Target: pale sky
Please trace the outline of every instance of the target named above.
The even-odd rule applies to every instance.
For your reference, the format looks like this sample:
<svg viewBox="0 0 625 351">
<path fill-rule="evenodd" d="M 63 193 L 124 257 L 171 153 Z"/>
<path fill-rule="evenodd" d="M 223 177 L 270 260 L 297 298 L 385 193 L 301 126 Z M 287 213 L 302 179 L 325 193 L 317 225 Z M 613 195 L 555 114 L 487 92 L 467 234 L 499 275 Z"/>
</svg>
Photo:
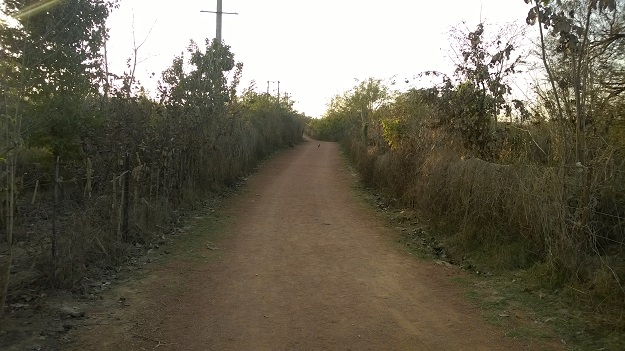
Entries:
<svg viewBox="0 0 625 351">
<path fill-rule="evenodd" d="M 242 87 L 248 86 L 250 81 L 256 81 L 258 91 L 266 91 L 268 81 L 280 81 L 280 92 L 288 92 L 296 102 L 294 108 L 310 116 L 321 117 L 331 97 L 353 87 L 356 79 L 397 77 L 399 83 L 425 70 L 438 70 L 450 73 L 453 69 L 448 58 L 450 45 L 448 31 L 465 20 L 471 29 L 482 19 L 491 24 L 518 21 L 523 23 L 529 7 L 521 0 L 435 0 L 431 1 L 385 0 L 381 1 L 359 0 L 324 0 L 308 1 L 286 0 L 223 0 L 223 12 L 239 12 L 239 15 L 223 15 L 223 41 L 232 48 L 236 60 L 244 63 Z M 216 0 L 188 0 L 166 1 L 142 0 L 120 0 L 121 6 L 111 14 L 107 24 L 111 31 L 108 52 L 111 72 L 123 73 L 126 59 L 132 56 L 133 21 L 137 43 L 147 40 L 139 52 L 138 77 L 148 90 L 154 92 L 161 73 L 171 63 L 174 56 L 185 50 L 190 38 L 202 44 L 205 38 L 215 38 L 215 15 L 199 10 L 216 10 Z M 147 78 L 151 72 L 156 73 L 156 79 Z M 276 84 L 271 84 L 271 91 L 275 93 Z"/>
</svg>

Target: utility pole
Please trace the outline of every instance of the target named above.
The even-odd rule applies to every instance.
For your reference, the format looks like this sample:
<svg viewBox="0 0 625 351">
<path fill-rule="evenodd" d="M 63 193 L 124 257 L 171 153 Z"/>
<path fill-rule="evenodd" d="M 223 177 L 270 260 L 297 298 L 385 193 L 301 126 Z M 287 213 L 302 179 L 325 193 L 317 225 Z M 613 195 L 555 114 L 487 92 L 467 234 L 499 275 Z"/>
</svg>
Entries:
<svg viewBox="0 0 625 351">
<path fill-rule="evenodd" d="M 199 12 L 209 13 L 213 13 L 216 14 L 216 38 L 219 43 L 223 42 L 222 41 L 222 15 L 225 14 L 238 15 L 238 13 L 232 12 L 223 12 L 222 7 L 222 0 L 217 0 L 217 10 L 215 11 L 209 11 L 203 10 Z"/>
<path fill-rule="evenodd" d="M 267 94 L 271 93 L 270 92 L 270 83 L 277 83 L 277 97 L 278 103 L 279 105 L 280 97 L 280 81 L 267 81 Z"/>
</svg>

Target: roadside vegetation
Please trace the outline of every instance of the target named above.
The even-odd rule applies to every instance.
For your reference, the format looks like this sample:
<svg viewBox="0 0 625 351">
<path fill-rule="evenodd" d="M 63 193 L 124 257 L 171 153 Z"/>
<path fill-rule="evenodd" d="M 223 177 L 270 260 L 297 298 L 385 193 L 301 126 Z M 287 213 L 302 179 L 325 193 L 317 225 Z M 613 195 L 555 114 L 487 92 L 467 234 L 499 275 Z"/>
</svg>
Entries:
<svg viewBox="0 0 625 351">
<path fill-rule="evenodd" d="M 116 1 L 84 1 L 40 2 L 13 0 L 4 2 L 4 17 L 0 18 L 0 172 L 3 192 L 0 211 L 0 313 L 34 303 L 41 289 L 66 289 L 79 292 L 88 287 L 95 272 L 113 270 L 128 260 L 134 248 L 158 241 L 178 220 L 181 210 L 235 184 L 238 178 L 250 171 L 263 159 L 279 148 L 291 146 L 301 141 L 306 118 L 292 108 L 292 104 L 255 90 L 253 86 L 237 94 L 243 66 L 225 43 L 207 40 L 203 43 L 191 42 L 162 74 L 159 85 L 149 95 L 136 78 L 138 44 L 134 49 L 125 72 L 119 76 L 109 71 L 106 59 L 107 16 L 116 6 Z"/>
<path fill-rule="evenodd" d="M 527 1 L 527 28 L 509 26 L 497 30 L 483 23 L 474 28 L 459 27 L 451 32 L 455 43 L 455 71 L 451 76 L 429 70 L 415 77 L 431 86 L 398 92 L 393 90 L 393 82 L 370 78 L 360 82 L 351 90 L 334 98 L 323 118 L 310 121 L 308 131 L 313 137 L 342 142 L 346 151 L 367 185 L 384 193 L 392 205 L 409 208 L 432 221 L 439 253 L 470 270 L 476 265 L 491 273 L 507 277 L 521 274 L 527 281 L 514 291 L 547 295 L 579 311 L 586 323 L 581 338 L 593 335 L 613 340 L 601 347 L 618 349 L 625 331 L 625 3 L 621 0 Z M 514 80 L 534 78 L 525 98 L 511 95 Z M 522 37 L 531 37 L 535 46 L 527 54 L 518 48 Z"/>
</svg>

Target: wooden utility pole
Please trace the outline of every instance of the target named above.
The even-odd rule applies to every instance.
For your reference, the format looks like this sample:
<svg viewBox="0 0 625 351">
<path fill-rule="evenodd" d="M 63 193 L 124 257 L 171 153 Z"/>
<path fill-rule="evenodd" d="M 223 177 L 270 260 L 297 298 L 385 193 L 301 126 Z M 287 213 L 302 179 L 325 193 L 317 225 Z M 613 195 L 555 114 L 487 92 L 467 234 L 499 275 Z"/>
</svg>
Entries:
<svg viewBox="0 0 625 351">
<path fill-rule="evenodd" d="M 217 0 L 217 4 L 216 23 L 216 36 L 217 40 L 221 43 L 222 39 L 222 17 L 223 13 L 222 8 L 222 0 Z"/>
<path fill-rule="evenodd" d="M 217 0 L 217 10 L 215 11 L 207 11 L 203 10 L 199 12 L 209 13 L 213 13 L 216 14 L 216 38 L 219 43 L 221 43 L 222 39 L 222 16 L 223 14 L 227 14 L 238 15 L 238 13 L 230 12 L 223 12 L 222 7 L 222 0 Z"/>
<path fill-rule="evenodd" d="M 277 83 L 277 100 L 279 105 L 280 97 L 280 81 L 267 81 L 267 94 L 271 93 L 270 92 L 270 88 L 269 90 L 270 84 L 271 83 Z"/>
</svg>

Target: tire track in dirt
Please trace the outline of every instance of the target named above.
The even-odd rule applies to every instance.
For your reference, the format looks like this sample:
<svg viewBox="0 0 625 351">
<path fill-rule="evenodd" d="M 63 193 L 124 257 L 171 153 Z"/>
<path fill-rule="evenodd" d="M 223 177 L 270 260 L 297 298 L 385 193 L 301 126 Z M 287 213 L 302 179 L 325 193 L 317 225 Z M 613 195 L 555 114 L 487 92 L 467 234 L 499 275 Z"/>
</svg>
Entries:
<svg viewBox="0 0 625 351">
<path fill-rule="evenodd" d="M 456 269 L 418 260 L 390 244 L 397 237 L 351 189 L 355 183 L 335 143 L 307 142 L 279 155 L 262 166 L 257 174 L 250 177 L 245 189 L 223 209 L 224 216 L 233 218 L 225 229 L 225 238 L 218 243 L 220 253 L 209 260 L 186 259 L 182 255 L 159 267 L 147 278 L 125 291 L 133 305 L 127 310 L 110 314 L 111 322 L 72 335 L 74 350 L 425 350 L 510 350 L 543 349 L 505 336 L 505 331 L 486 323 L 480 312 L 463 298 L 461 290 L 450 278 L 462 274 Z"/>
</svg>

